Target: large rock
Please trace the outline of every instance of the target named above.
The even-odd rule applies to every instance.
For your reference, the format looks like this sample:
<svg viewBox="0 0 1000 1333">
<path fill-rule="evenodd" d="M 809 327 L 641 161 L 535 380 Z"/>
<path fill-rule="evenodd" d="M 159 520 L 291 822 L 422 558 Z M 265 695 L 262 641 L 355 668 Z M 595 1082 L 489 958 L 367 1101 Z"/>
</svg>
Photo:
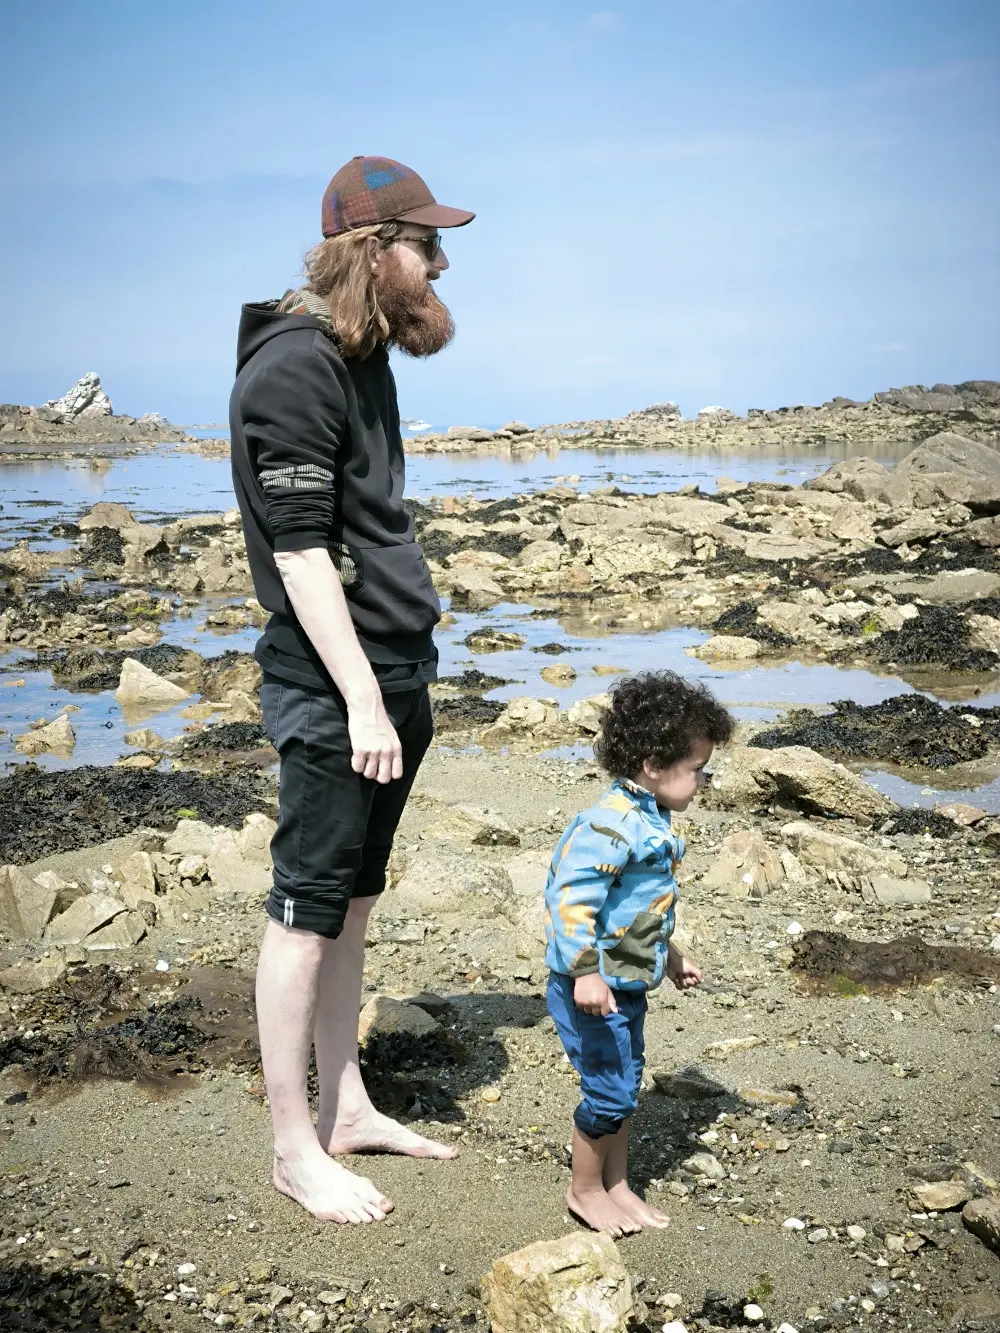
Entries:
<svg viewBox="0 0 1000 1333">
<path fill-rule="evenodd" d="M 703 660 L 713 661 L 717 660 L 728 661 L 747 660 L 757 657 L 761 650 L 761 645 L 757 640 L 745 636 L 723 635 L 714 636 L 691 650 L 691 654 Z"/>
<path fill-rule="evenodd" d="M 216 830 L 205 822 L 192 818 L 181 818 L 178 822 L 174 830 L 164 841 L 164 852 L 181 856 L 192 855 L 207 856 L 212 848 Z"/>
<path fill-rule="evenodd" d="M 703 882 L 707 888 L 718 889 L 743 897 L 762 898 L 769 890 L 778 886 L 785 877 L 780 859 L 757 829 L 735 831 L 723 839 L 721 852 Z"/>
<path fill-rule="evenodd" d="M 424 829 L 424 836 L 442 839 L 460 839 L 478 846 L 500 845 L 514 847 L 520 846 L 520 835 L 497 812 L 483 808 L 465 805 L 455 805 L 447 808 Z"/>
<path fill-rule="evenodd" d="M 843 492 L 858 500 L 882 503 L 895 507 L 905 506 L 910 503 L 910 486 L 907 478 L 887 469 L 880 463 L 868 457 L 857 457 L 838 463 L 819 476 L 805 483 L 807 488 L 836 493 Z"/>
<path fill-rule="evenodd" d="M 611 699 L 607 692 L 574 702 L 566 712 L 566 718 L 570 726 L 578 732 L 586 735 L 595 736 L 600 732 L 605 712 L 610 707 Z"/>
<path fill-rule="evenodd" d="M 43 883 L 30 879 L 19 869 L 11 864 L 0 867 L 0 928 L 16 939 L 39 940 L 52 916 L 58 896 L 58 890 L 53 883 Z"/>
<path fill-rule="evenodd" d="M 613 1241 L 606 1233 L 588 1234 L 577 1232 L 555 1241 L 539 1241 L 496 1261 L 482 1283 L 482 1295 L 493 1333 L 626 1333 L 630 1324 L 642 1321 L 648 1312 L 634 1290 L 630 1276 Z"/>
<path fill-rule="evenodd" d="M 366 1004 L 359 1015 L 358 1041 L 363 1047 L 374 1036 L 405 1036 L 419 1038 L 439 1030 L 439 1025 L 435 1018 L 416 1004 L 408 1003 L 383 995 L 377 995 Z"/>
<path fill-rule="evenodd" d="M 146 705 L 162 706 L 174 704 L 190 697 L 189 691 L 158 675 L 135 659 L 127 658 L 123 662 L 116 697 L 123 707 L 134 707 Z"/>
<path fill-rule="evenodd" d="M 452 605 L 472 611 L 488 609 L 505 599 L 504 589 L 484 570 L 464 566 L 449 572 L 448 579 L 450 584 Z"/>
<path fill-rule="evenodd" d="M 101 528 L 121 530 L 134 528 L 137 524 L 132 512 L 124 505 L 116 502 L 98 501 L 87 514 L 81 517 L 78 525 L 82 531 Z"/>
<path fill-rule="evenodd" d="M 967 1203 L 963 1209 L 962 1216 L 963 1224 L 985 1244 L 1000 1255 L 1000 1198 L 978 1198 Z"/>
<path fill-rule="evenodd" d="M 28 731 L 16 739 L 15 748 L 21 753 L 32 756 L 51 751 L 68 756 L 74 748 L 76 738 L 68 714 L 64 713 L 52 722 Z"/>
<path fill-rule="evenodd" d="M 796 746 L 767 750 L 749 746 L 736 746 L 716 766 L 711 785 L 720 804 L 728 808 L 755 809 L 777 798 L 791 801 L 809 811 L 868 821 L 886 817 L 898 807 L 844 767 L 806 747 Z"/>
<path fill-rule="evenodd" d="M 124 911 L 115 916 L 111 921 L 86 936 L 81 942 L 86 951 L 101 952 L 133 947 L 142 939 L 146 932 L 145 920 L 139 911 Z"/>
<path fill-rule="evenodd" d="M 461 913 L 471 919 L 503 916 L 511 920 L 514 908 L 512 879 L 505 869 L 472 856 L 426 849 L 412 858 L 398 882 L 383 895 L 384 912 L 395 918 L 434 919 L 443 915 Z"/>
<path fill-rule="evenodd" d="M 139 911 L 143 902 L 156 905 L 156 882 L 152 859 L 149 853 L 140 850 L 134 853 L 123 861 L 119 868 L 118 878 L 121 885 L 121 896 L 127 908 Z"/>
<path fill-rule="evenodd" d="M 127 909 L 123 902 L 107 893 L 94 892 L 77 899 L 71 906 L 52 921 L 46 933 L 46 942 L 56 945 L 67 945 L 78 944 Z"/>
<path fill-rule="evenodd" d="M 918 507 L 926 507 L 947 501 L 973 505 L 1000 503 L 1000 451 L 954 432 L 943 432 L 926 440 L 897 464 L 896 475 L 907 480 L 911 489 L 912 503 Z"/>
<path fill-rule="evenodd" d="M 928 882 L 920 879 L 897 878 L 883 874 L 878 874 L 862 887 L 862 897 L 867 902 L 886 907 L 924 905 L 932 901 L 932 888 Z"/>
<path fill-rule="evenodd" d="M 46 401 L 43 407 L 51 413 L 50 420 L 63 421 L 86 420 L 113 415 L 113 406 L 111 400 L 102 387 L 100 379 L 95 372 L 86 372 L 61 398 Z"/>
<path fill-rule="evenodd" d="M 21 994 L 30 994 L 46 989 L 60 980 L 66 973 L 66 962 L 62 951 L 56 950 L 34 962 L 25 961 L 19 966 L 14 966 L 0 971 L 0 988 L 9 992 Z"/>
<path fill-rule="evenodd" d="M 247 857 L 243 851 L 248 841 L 227 827 L 216 830 L 207 857 L 208 873 L 215 890 L 245 900 L 261 898 L 269 892 L 272 884 L 272 872 L 270 856 L 254 855 L 252 859 Z M 252 841 L 251 845 L 257 853 L 256 845 Z"/>
<path fill-rule="evenodd" d="M 907 864 L 897 851 L 879 847 L 870 847 L 858 841 L 835 833 L 806 821 L 797 821 L 784 825 L 781 832 L 785 842 L 805 865 L 824 872 L 829 870 L 855 876 L 868 876 L 888 873 L 902 877 L 907 875 Z"/>
</svg>

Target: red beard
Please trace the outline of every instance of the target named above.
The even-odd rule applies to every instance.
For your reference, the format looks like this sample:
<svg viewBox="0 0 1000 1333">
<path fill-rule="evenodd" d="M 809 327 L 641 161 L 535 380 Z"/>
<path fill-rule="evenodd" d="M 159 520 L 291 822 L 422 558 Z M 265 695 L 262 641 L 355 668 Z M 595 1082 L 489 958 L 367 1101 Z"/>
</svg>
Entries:
<svg viewBox="0 0 1000 1333">
<path fill-rule="evenodd" d="M 426 357 L 441 351 L 453 339 L 455 328 L 450 312 L 438 298 L 427 280 L 423 277 L 416 279 L 405 272 L 398 258 L 390 249 L 384 253 L 375 278 L 375 295 L 389 328 L 388 343 L 415 357 Z"/>
</svg>

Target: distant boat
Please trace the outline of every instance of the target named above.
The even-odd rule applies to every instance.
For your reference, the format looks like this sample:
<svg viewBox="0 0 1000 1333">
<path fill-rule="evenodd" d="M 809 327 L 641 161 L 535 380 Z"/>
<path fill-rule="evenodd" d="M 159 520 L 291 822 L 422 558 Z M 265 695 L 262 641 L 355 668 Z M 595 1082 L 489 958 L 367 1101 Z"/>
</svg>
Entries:
<svg viewBox="0 0 1000 1333">
<path fill-rule="evenodd" d="M 405 418 L 401 420 L 401 425 L 407 430 L 414 433 L 427 431 L 432 429 L 431 423 L 418 419 Z"/>
</svg>

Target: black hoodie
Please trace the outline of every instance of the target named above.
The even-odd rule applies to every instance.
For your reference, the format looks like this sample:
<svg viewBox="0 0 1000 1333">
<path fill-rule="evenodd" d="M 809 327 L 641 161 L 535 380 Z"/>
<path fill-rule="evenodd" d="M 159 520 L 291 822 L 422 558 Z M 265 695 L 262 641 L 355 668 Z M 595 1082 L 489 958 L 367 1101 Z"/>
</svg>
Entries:
<svg viewBox="0 0 1000 1333">
<path fill-rule="evenodd" d="M 365 360 L 342 357 L 335 341 L 319 320 L 307 314 L 279 314 L 275 302 L 243 306 L 238 338 L 237 376 L 230 403 L 232 472 L 257 599 L 272 615 L 255 655 L 270 673 L 318 687 L 330 687 L 330 678 L 291 607 L 274 560 L 274 552 L 326 547 L 339 571 L 358 640 L 373 666 L 431 662 L 437 657 L 431 636 L 441 608 L 410 517 L 403 505 L 404 462 L 394 381 L 384 347 Z"/>
</svg>

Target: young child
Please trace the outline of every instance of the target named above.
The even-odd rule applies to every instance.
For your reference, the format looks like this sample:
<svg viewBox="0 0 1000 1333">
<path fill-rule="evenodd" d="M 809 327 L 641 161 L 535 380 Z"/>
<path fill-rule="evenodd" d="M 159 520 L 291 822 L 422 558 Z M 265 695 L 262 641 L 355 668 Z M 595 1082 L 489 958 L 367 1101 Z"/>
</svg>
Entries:
<svg viewBox="0 0 1000 1333">
<path fill-rule="evenodd" d="M 646 994 L 667 976 L 679 990 L 700 984 L 702 971 L 671 944 L 677 893 L 676 870 L 684 851 L 684 841 L 671 831 L 671 812 L 685 810 L 702 784 L 715 745 L 729 741 L 734 720 L 706 689 L 666 670 L 639 674 L 617 683 L 594 754 L 615 781 L 597 804 L 574 818 L 556 847 L 546 886 L 548 1007 L 569 1058 L 580 1076 L 582 1100 L 574 1115 L 571 1182 L 566 1198 L 570 1211 L 592 1227 L 615 1236 L 667 1224 L 667 1218 L 630 1191 L 627 1180 L 629 1121 L 636 1108 L 643 1067 Z"/>
</svg>

